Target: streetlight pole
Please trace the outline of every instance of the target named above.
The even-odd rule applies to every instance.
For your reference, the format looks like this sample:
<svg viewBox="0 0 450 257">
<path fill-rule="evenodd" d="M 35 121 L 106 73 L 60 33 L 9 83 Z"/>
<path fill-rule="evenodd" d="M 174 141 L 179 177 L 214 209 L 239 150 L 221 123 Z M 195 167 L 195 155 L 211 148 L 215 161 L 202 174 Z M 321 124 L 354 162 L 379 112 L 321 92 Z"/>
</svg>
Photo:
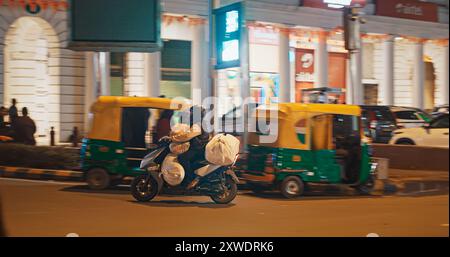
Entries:
<svg viewBox="0 0 450 257">
<path fill-rule="evenodd" d="M 358 6 L 354 7 L 344 7 L 343 19 L 345 35 L 345 48 L 349 51 L 350 57 L 350 65 L 351 91 L 352 95 L 350 99 L 353 100 L 351 104 L 360 105 L 364 104 L 364 92 L 362 82 L 362 73 L 361 32 L 360 25 L 366 22 L 360 16 L 359 8 L 361 7 Z"/>
</svg>

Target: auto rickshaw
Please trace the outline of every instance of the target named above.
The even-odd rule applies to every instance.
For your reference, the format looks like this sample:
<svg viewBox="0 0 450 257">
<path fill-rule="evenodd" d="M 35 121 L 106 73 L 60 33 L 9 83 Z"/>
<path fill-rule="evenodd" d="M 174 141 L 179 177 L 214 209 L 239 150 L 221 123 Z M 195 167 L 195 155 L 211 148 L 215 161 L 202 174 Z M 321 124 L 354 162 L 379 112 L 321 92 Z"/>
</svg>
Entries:
<svg viewBox="0 0 450 257">
<path fill-rule="evenodd" d="M 267 136 L 269 132 L 257 128 L 254 132 L 249 131 L 247 160 L 242 168 L 240 175 L 254 191 L 258 191 L 279 189 L 286 198 L 295 198 L 303 194 L 306 188 L 316 183 L 329 184 L 345 184 L 353 187 L 362 193 L 367 194 L 374 188 L 376 171 L 376 163 L 371 159 L 370 146 L 366 143 L 361 122 L 361 110 L 359 106 L 331 104 L 305 104 L 287 103 L 276 105 L 275 112 L 268 107 L 257 109 L 254 115 L 255 120 L 266 119 L 267 124 L 271 116 L 277 114 L 276 122 L 278 127 L 277 138 L 270 143 L 262 143 L 262 136 Z"/>
<path fill-rule="evenodd" d="M 139 167 L 141 159 L 155 147 L 152 137 L 152 121 L 155 122 L 160 112 L 164 110 L 174 110 L 174 120 L 188 107 L 186 103 L 163 98 L 123 97 L 101 96 L 93 105 L 91 108 L 92 119 L 91 124 L 91 128 L 86 138 L 82 140 L 81 157 L 81 163 L 82 169 L 85 173 L 85 178 L 90 188 L 95 189 L 105 189 L 110 186 L 119 184 L 124 177 L 134 177 L 144 173 Z"/>
</svg>

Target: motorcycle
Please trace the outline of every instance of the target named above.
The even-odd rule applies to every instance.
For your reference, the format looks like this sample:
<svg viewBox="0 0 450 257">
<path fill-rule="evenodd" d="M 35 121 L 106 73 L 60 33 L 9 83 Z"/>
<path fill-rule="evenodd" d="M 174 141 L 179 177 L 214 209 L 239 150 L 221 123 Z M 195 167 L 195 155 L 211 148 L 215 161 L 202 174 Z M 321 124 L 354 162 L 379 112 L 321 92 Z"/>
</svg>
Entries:
<svg viewBox="0 0 450 257">
<path fill-rule="evenodd" d="M 193 164 L 193 169 L 198 178 L 198 182 L 192 189 L 188 189 L 184 186 L 171 186 L 164 178 L 161 164 L 163 159 L 168 158 L 166 153 L 170 152 L 171 139 L 166 139 L 159 142 L 159 146 L 147 155 L 141 162 L 140 169 L 147 171 L 147 173 L 135 177 L 131 185 L 131 192 L 134 198 L 140 202 L 146 202 L 150 201 L 154 198 L 164 189 L 168 189 L 180 195 L 192 195 L 209 196 L 216 204 L 227 204 L 233 201 L 238 193 L 237 184 L 239 181 L 234 171 L 234 166 L 238 157 L 237 155 L 233 164 L 229 166 L 220 166 L 211 164 L 206 161 L 199 162 Z"/>
</svg>

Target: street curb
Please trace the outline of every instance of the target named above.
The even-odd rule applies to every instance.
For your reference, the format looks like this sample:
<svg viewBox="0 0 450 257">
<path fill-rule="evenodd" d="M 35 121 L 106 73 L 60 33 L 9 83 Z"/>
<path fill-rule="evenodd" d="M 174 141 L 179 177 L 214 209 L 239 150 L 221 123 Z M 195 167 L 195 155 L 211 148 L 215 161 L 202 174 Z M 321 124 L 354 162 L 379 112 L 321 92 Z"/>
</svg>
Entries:
<svg viewBox="0 0 450 257">
<path fill-rule="evenodd" d="M 16 178 L 29 179 L 52 180 L 65 181 L 84 181 L 84 175 L 82 172 L 66 170 L 60 170 L 40 169 L 30 168 L 16 167 L 0 166 L 0 177 Z"/>
<path fill-rule="evenodd" d="M 448 180 L 413 180 L 409 179 L 401 180 L 397 179 L 393 180 L 389 179 L 387 180 L 377 180 L 372 195 L 398 195 L 402 196 L 427 194 L 431 193 L 436 194 L 444 194 L 449 192 L 449 184 Z M 84 173 L 79 171 L 63 170 L 39 169 L 18 167 L 0 166 L 0 177 L 43 180 L 69 181 L 84 182 Z M 245 184 L 239 184 L 240 189 L 248 189 Z"/>
<path fill-rule="evenodd" d="M 433 194 L 448 194 L 449 190 L 449 181 L 433 181 L 435 180 L 427 181 L 418 181 L 404 180 L 406 181 L 397 182 L 399 190 L 398 195 L 410 195 Z"/>
</svg>

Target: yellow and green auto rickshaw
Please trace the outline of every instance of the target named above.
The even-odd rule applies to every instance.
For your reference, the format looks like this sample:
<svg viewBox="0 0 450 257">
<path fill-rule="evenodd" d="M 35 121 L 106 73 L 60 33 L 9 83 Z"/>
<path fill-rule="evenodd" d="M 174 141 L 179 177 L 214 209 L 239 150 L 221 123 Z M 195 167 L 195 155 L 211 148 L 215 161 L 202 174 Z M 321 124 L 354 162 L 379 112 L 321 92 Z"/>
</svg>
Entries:
<svg viewBox="0 0 450 257">
<path fill-rule="evenodd" d="M 306 186 L 310 187 L 313 183 L 344 184 L 354 187 L 362 193 L 370 193 L 374 186 L 375 182 L 376 163 L 372 162 L 370 147 L 365 139 L 360 119 L 361 111 L 359 106 L 328 104 L 276 104 L 274 108 L 258 108 L 254 114 L 256 120 L 265 119 L 265 123 L 276 122 L 277 136 L 269 143 L 263 141 L 263 136 L 269 135 L 271 128 L 264 130 L 258 128 L 249 133 L 248 144 L 248 156 L 240 175 L 250 186 L 255 191 L 279 189 L 286 198 L 294 198 L 303 194 Z M 276 115 L 275 119 L 269 117 Z"/>
<path fill-rule="evenodd" d="M 85 178 L 90 188 L 95 189 L 104 189 L 112 185 L 119 184 L 123 178 L 129 176 L 134 177 L 143 173 L 139 168 L 142 158 L 152 150 L 154 143 L 152 130 L 161 112 L 165 110 L 170 110 L 175 111 L 171 119 L 177 119 L 188 106 L 183 102 L 162 98 L 128 97 L 122 97 L 102 96 L 92 105 L 91 110 L 92 117 L 91 124 L 91 128 L 87 136 L 83 141 L 81 151 L 81 157 L 82 169 L 85 173 Z"/>
</svg>

